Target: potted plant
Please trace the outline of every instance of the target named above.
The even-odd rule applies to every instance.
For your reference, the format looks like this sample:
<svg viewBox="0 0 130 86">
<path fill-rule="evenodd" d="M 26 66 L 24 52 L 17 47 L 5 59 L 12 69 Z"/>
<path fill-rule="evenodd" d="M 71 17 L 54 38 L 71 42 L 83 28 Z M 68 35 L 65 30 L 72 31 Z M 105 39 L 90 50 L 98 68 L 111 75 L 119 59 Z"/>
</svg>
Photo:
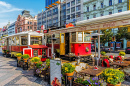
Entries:
<svg viewBox="0 0 130 86">
<path fill-rule="evenodd" d="M 4 54 L 6 53 L 6 50 L 3 50 Z"/>
<path fill-rule="evenodd" d="M 30 56 L 28 54 L 24 54 L 22 57 L 25 63 L 26 61 L 27 63 L 27 61 Z"/>
<path fill-rule="evenodd" d="M 124 81 L 124 73 L 121 71 L 117 69 L 108 68 L 104 70 L 102 74 L 104 80 L 107 84 L 107 86 L 119 86 L 122 84 L 120 83 Z"/>
<path fill-rule="evenodd" d="M 31 59 L 31 63 L 32 62 L 35 64 L 39 62 L 40 60 L 40 58 L 38 57 L 34 57 Z"/>
<path fill-rule="evenodd" d="M 22 54 L 21 53 L 17 53 L 16 56 L 18 60 L 20 60 L 22 56 Z"/>
<path fill-rule="evenodd" d="M 119 57 L 120 55 L 124 60 L 125 52 L 120 51 L 119 53 Z"/>
<path fill-rule="evenodd" d="M 46 61 L 45 62 L 47 67 L 50 67 L 50 59 L 46 59 Z"/>
<path fill-rule="evenodd" d="M 6 54 L 9 54 L 9 50 L 6 50 Z"/>
<path fill-rule="evenodd" d="M 105 55 L 107 53 L 105 51 L 101 51 L 101 55 Z"/>
<path fill-rule="evenodd" d="M 75 66 L 69 63 L 64 63 L 66 64 L 63 64 L 62 68 L 62 72 L 67 76 L 73 76 L 75 68 Z"/>
</svg>

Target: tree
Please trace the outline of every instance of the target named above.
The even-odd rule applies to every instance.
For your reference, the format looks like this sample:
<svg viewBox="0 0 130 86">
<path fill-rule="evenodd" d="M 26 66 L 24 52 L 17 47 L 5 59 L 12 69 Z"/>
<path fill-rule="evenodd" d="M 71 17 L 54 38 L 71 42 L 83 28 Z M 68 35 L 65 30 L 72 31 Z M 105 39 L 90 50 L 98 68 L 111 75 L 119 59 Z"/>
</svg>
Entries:
<svg viewBox="0 0 130 86">
<path fill-rule="evenodd" d="M 122 27 L 118 29 L 116 36 L 116 41 L 119 41 L 117 42 L 121 41 L 122 38 L 130 39 L 130 36 L 128 32 L 128 27 Z"/>
<path fill-rule="evenodd" d="M 113 34 L 111 30 L 112 29 L 109 29 L 105 30 L 101 30 L 102 34 L 103 34 L 105 35 L 101 35 L 100 40 L 102 44 L 103 42 L 103 47 L 105 44 L 106 43 L 112 41 L 112 38 Z"/>
</svg>

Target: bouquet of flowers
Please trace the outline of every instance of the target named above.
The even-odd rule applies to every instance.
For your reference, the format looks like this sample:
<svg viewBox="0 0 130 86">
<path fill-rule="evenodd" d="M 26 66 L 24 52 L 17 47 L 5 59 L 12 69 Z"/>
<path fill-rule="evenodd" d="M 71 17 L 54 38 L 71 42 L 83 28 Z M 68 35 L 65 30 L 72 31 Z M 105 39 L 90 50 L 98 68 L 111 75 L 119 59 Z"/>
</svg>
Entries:
<svg viewBox="0 0 130 86">
<path fill-rule="evenodd" d="M 63 64 L 62 68 L 62 72 L 65 73 L 70 73 L 74 72 L 75 68 L 75 66 L 69 63 L 64 63 L 66 64 Z"/>
</svg>

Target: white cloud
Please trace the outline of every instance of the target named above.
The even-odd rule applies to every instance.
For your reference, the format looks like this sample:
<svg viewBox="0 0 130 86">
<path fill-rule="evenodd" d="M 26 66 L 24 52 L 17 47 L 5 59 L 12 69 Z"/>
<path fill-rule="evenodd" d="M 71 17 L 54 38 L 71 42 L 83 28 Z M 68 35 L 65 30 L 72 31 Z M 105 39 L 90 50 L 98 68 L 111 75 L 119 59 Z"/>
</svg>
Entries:
<svg viewBox="0 0 130 86">
<path fill-rule="evenodd" d="M 2 1 L 0 1 L 0 13 L 4 13 L 16 11 L 21 11 L 22 9 L 17 8 L 13 6 L 12 5 Z"/>
</svg>

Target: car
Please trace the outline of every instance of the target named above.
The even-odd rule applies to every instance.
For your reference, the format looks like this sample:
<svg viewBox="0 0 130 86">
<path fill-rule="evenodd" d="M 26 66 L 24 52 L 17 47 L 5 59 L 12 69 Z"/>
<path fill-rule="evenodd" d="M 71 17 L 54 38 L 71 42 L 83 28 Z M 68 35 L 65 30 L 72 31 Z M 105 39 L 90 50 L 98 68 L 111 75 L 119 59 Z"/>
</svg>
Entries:
<svg viewBox="0 0 130 86">
<path fill-rule="evenodd" d="M 126 55 L 127 54 L 130 53 L 130 47 L 127 47 L 125 50 Z"/>
<path fill-rule="evenodd" d="M 106 46 L 102 46 L 100 47 L 101 51 L 110 52 L 110 47 Z"/>
<path fill-rule="evenodd" d="M 95 46 L 91 46 L 91 51 L 95 51 Z M 96 51 L 98 51 L 98 48 L 96 46 Z"/>
</svg>

